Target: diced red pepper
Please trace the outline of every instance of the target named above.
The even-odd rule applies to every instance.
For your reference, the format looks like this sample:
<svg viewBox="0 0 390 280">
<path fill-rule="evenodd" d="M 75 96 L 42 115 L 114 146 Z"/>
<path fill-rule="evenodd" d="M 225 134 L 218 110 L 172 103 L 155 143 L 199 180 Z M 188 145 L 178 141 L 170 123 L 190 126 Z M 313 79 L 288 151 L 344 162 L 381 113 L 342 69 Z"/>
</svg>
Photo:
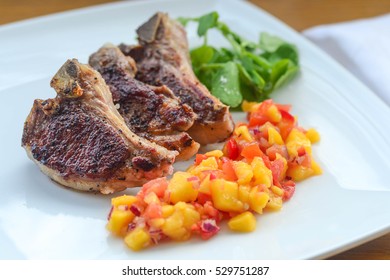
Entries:
<svg viewBox="0 0 390 280">
<path fill-rule="evenodd" d="M 233 160 L 236 160 L 238 158 L 239 154 L 239 149 L 236 140 L 235 141 L 232 137 L 231 139 L 229 139 L 226 145 L 227 155 L 227 157 Z"/>
<path fill-rule="evenodd" d="M 283 140 L 286 140 L 287 137 L 295 125 L 295 120 L 294 116 L 293 116 L 286 111 L 282 110 L 280 110 L 280 111 L 282 118 L 280 122 L 276 125 L 279 127 L 281 136 Z"/>
</svg>

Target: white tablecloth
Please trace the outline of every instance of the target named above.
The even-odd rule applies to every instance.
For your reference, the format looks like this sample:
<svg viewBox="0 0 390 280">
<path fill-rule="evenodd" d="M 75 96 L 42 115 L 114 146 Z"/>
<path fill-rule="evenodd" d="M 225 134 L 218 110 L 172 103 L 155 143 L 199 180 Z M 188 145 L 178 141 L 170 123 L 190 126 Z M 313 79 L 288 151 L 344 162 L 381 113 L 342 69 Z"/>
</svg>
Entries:
<svg viewBox="0 0 390 280">
<path fill-rule="evenodd" d="M 348 22 L 314 27 L 304 31 L 304 35 L 332 56 L 364 83 L 369 87 L 386 103 L 390 106 L 390 14 L 382 16 L 368 19 L 359 20 Z"/>
</svg>

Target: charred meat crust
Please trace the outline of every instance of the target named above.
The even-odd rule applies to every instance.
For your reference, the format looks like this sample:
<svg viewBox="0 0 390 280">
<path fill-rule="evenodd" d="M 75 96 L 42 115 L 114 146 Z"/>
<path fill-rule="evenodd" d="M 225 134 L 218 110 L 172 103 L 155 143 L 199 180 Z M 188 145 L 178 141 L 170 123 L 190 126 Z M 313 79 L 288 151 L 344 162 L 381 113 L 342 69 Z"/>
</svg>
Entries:
<svg viewBox="0 0 390 280">
<path fill-rule="evenodd" d="M 89 62 L 92 67 L 100 73 L 109 87 L 112 94 L 114 103 L 119 105 L 119 111 L 128 123 L 134 132 L 148 132 L 154 134 L 166 133 L 172 131 L 184 131 L 188 129 L 192 126 L 195 116 L 191 108 L 188 105 L 180 106 L 179 101 L 167 87 L 152 87 L 134 79 L 136 68 L 127 66 L 132 65 L 136 63 L 129 57 L 124 56 L 118 48 L 114 46 L 106 46 L 90 56 Z"/>
<path fill-rule="evenodd" d="M 201 84 L 192 71 L 187 40 L 184 28 L 178 23 L 162 13 L 158 13 L 137 29 L 138 39 L 141 46 L 130 47 L 122 44 L 120 47 L 125 54 L 134 58 L 137 64 L 137 70 L 136 78 L 143 82 L 157 86 L 165 85 L 169 87 L 176 96 L 178 96 L 183 104 L 188 104 L 197 115 L 195 122 L 195 126 L 189 131 L 195 131 L 195 128 L 200 129 L 207 127 L 215 129 L 219 126 L 223 126 L 223 129 L 219 129 L 219 134 L 214 133 L 210 135 L 208 130 L 202 132 L 198 131 L 194 134 L 189 134 L 197 141 L 204 144 L 222 141 L 226 139 L 231 133 L 234 126 L 229 113 L 229 108 L 223 104 L 210 93 L 205 86 Z"/>
<path fill-rule="evenodd" d="M 139 137 L 128 129 L 124 121 L 115 108 L 108 88 L 99 73 L 73 59 L 66 62 L 52 79 L 51 86 L 57 91 L 57 95 L 54 99 L 42 100 L 35 100 L 34 105 L 25 123 L 22 139 L 22 145 L 31 159 L 38 164 L 42 171 L 54 180 L 66 186 L 81 190 L 91 190 L 109 193 L 142 184 L 148 180 L 170 174 L 176 154 L 143 138 Z"/>
<path fill-rule="evenodd" d="M 33 157 L 42 164 L 50 168 L 58 171 L 62 176 L 67 177 L 74 175 L 83 176 L 93 179 L 96 178 L 109 178 L 119 168 L 125 165 L 126 160 L 129 156 L 127 145 L 115 129 L 102 118 L 90 113 L 87 107 L 80 103 L 65 101 L 60 105 L 56 112 L 49 115 L 46 114 L 43 108 L 46 101 L 36 100 L 33 108 L 35 111 L 36 125 L 30 126 L 26 126 L 23 141 L 25 146 L 27 143 L 27 138 L 30 138 L 31 150 Z"/>
<path fill-rule="evenodd" d="M 106 45 L 90 56 L 89 63 L 92 67 L 100 73 L 109 87 L 118 110 L 129 128 L 138 135 L 162 146 L 170 150 L 174 150 L 180 153 L 184 153 L 188 152 L 192 155 L 196 153 L 199 145 L 186 133 L 182 132 L 189 129 L 193 124 L 196 115 L 194 114 L 192 109 L 187 104 L 180 104 L 179 100 L 166 86 L 154 87 L 139 81 L 134 78 L 136 70 L 135 63 L 132 58 L 125 56 L 115 45 Z"/>
</svg>

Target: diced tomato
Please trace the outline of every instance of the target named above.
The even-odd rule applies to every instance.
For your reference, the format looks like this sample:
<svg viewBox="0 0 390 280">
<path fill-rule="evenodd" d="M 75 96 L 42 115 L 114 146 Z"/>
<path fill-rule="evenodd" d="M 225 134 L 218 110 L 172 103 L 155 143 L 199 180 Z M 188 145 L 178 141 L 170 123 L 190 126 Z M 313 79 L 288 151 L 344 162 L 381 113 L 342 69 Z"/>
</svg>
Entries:
<svg viewBox="0 0 390 280">
<path fill-rule="evenodd" d="M 202 161 L 208 158 L 206 155 L 202 154 L 196 154 L 195 165 L 199 165 Z"/>
<path fill-rule="evenodd" d="M 288 153 L 285 145 L 280 145 L 274 144 L 266 150 L 266 155 L 270 158 L 268 159 L 273 160 L 276 158 L 276 154 L 279 154 L 285 158 L 288 159 Z"/>
<path fill-rule="evenodd" d="M 224 176 L 224 179 L 231 181 L 237 181 L 238 179 L 237 177 L 231 160 L 228 160 L 222 164 L 222 168 Z"/>
<path fill-rule="evenodd" d="M 266 155 L 262 154 L 264 155 L 261 156 L 265 165 L 268 169 L 271 169 L 271 163 L 269 159 Z"/>
<path fill-rule="evenodd" d="M 200 192 L 198 194 L 197 201 L 198 203 L 203 205 L 204 204 L 207 202 L 212 200 L 211 196 L 207 194 Z"/>
<path fill-rule="evenodd" d="M 280 122 L 276 125 L 279 127 L 281 136 L 283 140 L 286 140 L 287 137 L 291 131 L 294 127 L 295 123 L 295 119 L 294 116 L 293 116 L 286 111 L 282 110 L 280 110 L 280 111 L 282 118 Z"/>
<path fill-rule="evenodd" d="M 304 154 L 306 155 L 299 157 L 299 165 L 310 168 L 311 166 L 311 158 L 308 154 Z"/>
<path fill-rule="evenodd" d="M 291 108 L 291 105 L 287 104 L 273 104 L 279 109 L 277 110 L 282 111 L 289 112 Z"/>
<path fill-rule="evenodd" d="M 242 149 L 241 154 L 244 157 L 248 160 L 250 161 L 255 157 L 260 157 L 264 154 L 263 153 L 260 149 L 258 144 L 256 143 L 252 143 L 248 145 L 247 145 Z"/>
<path fill-rule="evenodd" d="M 146 208 L 143 214 L 143 215 L 147 221 L 148 220 L 157 218 L 161 218 L 162 216 L 162 209 L 160 204 L 156 203 L 150 203 Z"/>
<path fill-rule="evenodd" d="M 274 105 L 274 103 L 272 99 L 269 99 L 262 101 L 257 111 L 264 113 L 267 112 L 267 111 L 271 105 Z"/>
<path fill-rule="evenodd" d="M 232 139 L 229 139 L 226 145 L 227 157 L 233 160 L 237 159 L 239 155 L 239 148 L 235 139 L 231 138 Z"/>
<path fill-rule="evenodd" d="M 291 180 L 289 180 L 281 183 L 281 187 L 284 191 L 283 198 L 282 196 L 283 201 L 286 201 L 290 199 L 293 195 L 295 191 L 295 182 Z"/>
<path fill-rule="evenodd" d="M 260 112 L 254 112 L 250 114 L 249 122 L 248 127 L 251 127 L 260 126 L 264 124 L 269 120 L 267 116 Z"/>
<path fill-rule="evenodd" d="M 161 198 L 163 197 L 168 185 L 168 181 L 167 181 L 166 177 L 161 177 L 163 178 L 158 178 L 150 181 L 144 184 L 141 190 L 138 195 L 142 198 L 146 195 L 151 192 L 154 192 L 157 196 Z"/>
<path fill-rule="evenodd" d="M 283 172 L 284 164 L 282 160 L 278 159 L 271 162 L 271 169 L 273 177 L 273 184 L 277 186 L 280 186 L 280 180 L 282 180 L 283 174 L 282 174 Z"/>
<path fill-rule="evenodd" d="M 214 219 L 215 221 L 219 222 L 221 219 L 220 212 L 213 206 L 211 201 L 209 201 L 204 204 L 204 214 L 208 216 L 208 218 Z"/>
</svg>

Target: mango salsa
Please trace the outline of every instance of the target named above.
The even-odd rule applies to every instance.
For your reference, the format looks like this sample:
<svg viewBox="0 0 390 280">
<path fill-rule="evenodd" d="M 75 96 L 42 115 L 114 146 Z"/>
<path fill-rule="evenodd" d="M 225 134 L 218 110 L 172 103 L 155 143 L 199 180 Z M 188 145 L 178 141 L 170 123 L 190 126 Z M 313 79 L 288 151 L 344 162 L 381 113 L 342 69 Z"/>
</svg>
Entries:
<svg viewBox="0 0 390 280">
<path fill-rule="evenodd" d="M 256 214 L 280 210 L 285 202 L 293 196 L 297 182 L 322 173 L 320 166 L 313 157 L 312 144 L 318 142 L 320 138 L 319 133 L 313 129 L 306 130 L 298 126 L 297 119 L 289 113 L 290 106 L 277 104 L 269 100 L 259 103 L 243 102 L 243 109 L 248 112 L 248 124 L 239 124 L 221 150 L 213 150 L 203 154 L 197 154 L 194 162 L 185 172 L 181 171 L 175 172 L 170 180 L 166 178 L 159 178 L 145 183 L 136 196 L 125 195 L 112 198 L 112 207 L 108 218 L 107 229 L 115 235 L 123 238 L 126 245 L 135 252 L 166 240 L 185 241 L 195 235 L 206 240 L 219 233 L 221 222 L 226 221 L 229 229 L 238 232 L 250 232 L 256 229 Z"/>
</svg>

